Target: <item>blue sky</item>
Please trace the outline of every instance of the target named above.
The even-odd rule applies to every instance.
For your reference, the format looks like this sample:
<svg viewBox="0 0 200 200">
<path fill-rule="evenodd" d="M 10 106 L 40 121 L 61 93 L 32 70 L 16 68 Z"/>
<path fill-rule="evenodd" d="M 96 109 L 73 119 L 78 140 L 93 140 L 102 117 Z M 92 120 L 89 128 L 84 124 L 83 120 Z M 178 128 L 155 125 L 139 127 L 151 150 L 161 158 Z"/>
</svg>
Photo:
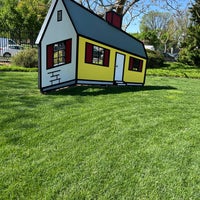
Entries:
<svg viewBox="0 0 200 200">
<path fill-rule="evenodd" d="M 140 16 L 134 19 L 129 27 L 128 27 L 126 31 L 130 33 L 135 33 L 139 32 L 139 27 L 141 19 L 143 14 L 140 15 Z M 152 6 L 150 6 L 146 12 L 147 14 L 150 11 L 154 10 L 155 11 L 167 12 L 169 10 L 162 8 L 161 10 L 161 6 L 164 5 L 164 0 L 160 0 L 160 6 L 156 6 L 152 4 Z M 187 8 L 187 4 L 192 1 L 190 0 L 182 0 L 180 1 L 179 2 L 180 6 L 179 7 L 180 9 L 185 10 Z M 150 0 L 141 0 L 141 2 L 147 2 L 145 3 L 152 1 Z M 139 2 L 138 5 L 139 7 L 140 6 Z M 138 11 L 139 9 L 139 8 L 138 6 Z"/>
</svg>

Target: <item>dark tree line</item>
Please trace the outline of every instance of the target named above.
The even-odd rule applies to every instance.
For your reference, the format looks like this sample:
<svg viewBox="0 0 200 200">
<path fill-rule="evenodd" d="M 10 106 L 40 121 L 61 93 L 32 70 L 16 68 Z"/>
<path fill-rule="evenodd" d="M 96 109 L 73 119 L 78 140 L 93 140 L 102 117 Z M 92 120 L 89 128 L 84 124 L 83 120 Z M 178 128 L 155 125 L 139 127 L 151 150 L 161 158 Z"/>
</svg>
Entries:
<svg viewBox="0 0 200 200">
<path fill-rule="evenodd" d="M 200 67 L 200 0 L 195 0 L 191 8 L 190 9 L 191 18 L 191 22 L 186 34 L 187 35 L 183 35 L 184 39 L 182 43 L 181 48 L 182 48 L 180 54 L 180 61 L 193 65 Z"/>
</svg>

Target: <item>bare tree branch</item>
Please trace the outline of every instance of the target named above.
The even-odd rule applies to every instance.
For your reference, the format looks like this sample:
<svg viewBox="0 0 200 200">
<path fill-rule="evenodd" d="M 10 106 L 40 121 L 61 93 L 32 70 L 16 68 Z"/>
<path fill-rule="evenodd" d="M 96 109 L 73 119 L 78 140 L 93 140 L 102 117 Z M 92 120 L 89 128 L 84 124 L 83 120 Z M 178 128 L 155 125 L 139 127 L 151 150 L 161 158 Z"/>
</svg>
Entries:
<svg viewBox="0 0 200 200">
<path fill-rule="evenodd" d="M 178 0 L 149 0 L 151 1 L 143 0 L 76 0 L 76 1 L 101 17 L 104 17 L 106 12 L 112 10 L 114 10 L 119 14 L 123 16 L 123 27 L 126 31 L 127 28 L 134 20 L 136 18 L 142 14 L 146 13 L 150 10 L 152 5 L 159 7 L 157 8 L 166 10 L 167 9 L 175 15 L 177 16 L 181 16 L 184 12 L 181 8 L 181 2 Z M 189 2 L 191 5 L 192 0 L 187 0 L 189 5 Z M 188 9 L 188 4 L 185 9 L 185 10 Z"/>
<path fill-rule="evenodd" d="M 123 14 L 124 15 L 129 11 L 127 10 L 131 10 L 130 9 L 133 5 L 139 1 L 141 0 L 133 0 L 132 2 L 128 3 L 128 6 L 124 9 Z"/>
</svg>

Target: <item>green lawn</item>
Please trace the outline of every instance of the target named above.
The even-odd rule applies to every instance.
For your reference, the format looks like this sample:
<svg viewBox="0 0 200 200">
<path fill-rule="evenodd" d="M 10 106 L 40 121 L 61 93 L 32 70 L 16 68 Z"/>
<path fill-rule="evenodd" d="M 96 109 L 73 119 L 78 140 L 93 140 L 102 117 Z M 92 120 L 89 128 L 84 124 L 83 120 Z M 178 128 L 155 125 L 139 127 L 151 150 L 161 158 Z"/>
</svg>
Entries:
<svg viewBox="0 0 200 200">
<path fill-rule="evenodd" d="M 176 62 L 166 62 L 162 67 L 154 69 L 148 69 L 147 72 L 148 75 L 171 77 L 179 77 L 192 78 L 196 78 L 200 79 L 200 68 L 198 67 L 191 66 Z"/>
<path fill-rule="evenodd" d="M 0 71 L 5 71 L 6 72 L 10 71 L 21 72 L 37 72 L 38 70 L 38 68 L 29 68 L 18 66 L 7 64 L 8 65 L 4 64 L 4 65 L 0 63 Z"/>
<path fill-rule="evenodd" d="M 40 94 L 37 88 L 37 72 L 0 72 L 0 199 L 38 200 L 71 199 L 79 200 L 84 199 L 120 200 L 125 199 L 149 200 L 188 199 L 196 200 L 200 199 L 200 79 L 156 77 L 147 76 L 145 87 L 98 87 L 84 86 L 74 87 L 45 95 Z"/>
</svg>

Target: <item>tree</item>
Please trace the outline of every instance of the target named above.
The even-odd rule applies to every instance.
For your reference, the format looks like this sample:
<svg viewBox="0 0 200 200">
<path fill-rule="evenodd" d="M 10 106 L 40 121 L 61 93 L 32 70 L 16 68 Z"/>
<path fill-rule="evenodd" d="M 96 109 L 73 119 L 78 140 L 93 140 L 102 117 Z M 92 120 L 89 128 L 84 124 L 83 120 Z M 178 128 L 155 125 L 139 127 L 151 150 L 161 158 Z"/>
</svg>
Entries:
<svg viewBox="0 0 200 200">
<path fill-rule="evenodd" d="M 140 27 L 140 31 L 143 32 L 151 30 L 155 31 L 156 30 L 166 30 L 171 19 L 171 17 L 170 13 L 166 12 L 159 12 L 151 11 L 143 16 L 141 22 Z"/>
<path fill-rule="evenodd" d="M 139 33 L 135 33 L 131 34 L 133 36 L 144 42 L 144 44 L 149 45 L 153 45 L 157 50 L 159 47 L 160 42 L 157 36 L 157 32 L 154 30 L 149 30 L 144 32 Z"/>
<path fill-rule="evenodd" d="M 18 0 L 4 0 L 6 1 L 1 1 L 1 5 L 2 5 L 0 9 L 1 13 L 0 18 L 1 16 L 1 29 L 13 29 L 11 28 L 18 26 L 19 24 L 19 20 L 20 22 L 21 18 L 19 14 L 20 13 L 17 13 L 16 9 L 18 2 Z"/>
<path fill-rule="evenodd" d="M 147 42 L 151 42 L 155 47 L 160 49 L 162 51 L 166 52 L 167 50 L 167 43 L 169 42 L 171 34 L 170 35 L 169 27 L 172 22 L 172 16 L 167 12 L 159 12 L 151 11 L 143 16 L 141 21 L 140 28 L 141 33 L 145 36 L 144 40 Z M 164 47 L 162 47 L 158 44 L 160 43 L 164 44 Z M 152 39 L 149 39 L 149 36 L 155 36 L 150 38 Z M 153 41 L 156 41 L 156 47 L 155 44 L 154 45 L 155 42 Z"/>
<path fill-rule="evenodd" d="M 11 37 L 16 40 L 20 43 L 23 38 L 28 39 L 33 46 L 34 43 L 37 35 L 41 27 L 47 12 L 49 4 L 47 4 L 47 0 L 3 0 L 5 1 L 0 0 L 0 34 L 4 37 L 3 32 L 8 32 L 8 31 L 12 34 L 8 37 Z M 26 36 L 24 36 L 24 31 L 26 34 Z"/>
<path fill-rule="evenodd" d="M 90 10 L 91 11 L 97 14 L 101 17 L 103 18 L 104 17 L 106 12 L 112 10 L 117 11 L 115 12 L 122 16 L 123 16 L 123 29 L 126 30 L 128 26 L 132 23 L 133 19 L 140 15 L 140 14 L 144 13 L 149 4 L 148 2 L 148 5 L 144 3 L 144 0 L 75 0 L 79 3 Z"/>
<path fill-rule="evenodd" d="M 24 29 L 27 34 L 28 32 L 28 37 L 30 41 L 31 44 L 33 45 L 37 36 L 38 33 L 42 25 L 44 19 L 47 12 L 48 6 L 43 3 L 39 0 L 20 0 L 17 5 L 17 9 L 16 7 L 17 12 L 21 15 L 23 25 L 23 29 Z"/>
<path fill-rule="evenodd" d="M 195 0 L 194 3 L 190 9 L 191 17 L 191 22 L 190 26 L 187 31 L 187 33 L 184 37 L 184 41 L 182 43 L 182 48 L 180 54 L 180 61 L 193 65 L 200 67 L 200 0 Z"/>
<path fill-rule="evenodd" d="M 29 35 L 34 37 L 37 35 L 48 9 L 51 2 L 51 0 L 32 0 L 34 1 L 28 0 L 0 0 L 0 27 L 3 29 L 16 29 L 16 32 L 20 32 L 18 34 L 19 36 L 23 28 L 30 31 Z M 123 16 L 123 29 L 125 30 L 133 21 L 136 17 L 147 12 L 151 6 L 157 4 L 161 1 L 162 2 L 162 6 L 166 5 L 170 8 L 176 9 L 178 4 L 178 0 L 172 0 L 174 1 L 168 0 L 74 0 L 76 1 L 102 17 L 104 17 L 105 13 L 110 10 L 115 10 L 119 14 Z"/>
<path fill-rule="evenodd" d="M 129 25 L 133 22 L 135 18 L 139 16 L 148 12 L 152 5 L 153 6 L 157 6 L 160 8 L 164 8 L 165 10 L 167 9 L 171 11 L 172 10 L 177 12 L 181 12 L 180 9 L 180 1 L 178 0 L 76 0 L 77 2 L 86 7 L 93 12 L 97 13 L 99 16 L 104 17 L 104 15 L 107 11 L 111 10 L 115 10 L 118 14 L 123 16 L 123 27 L 125 31 Z M 185 1 L 190 2 L 190 0 Z"/>
<path fill-rule="evenodd" d="M 187 29 L 189 25 L 189 23 L 188 12 L 186 11 L 170 13 L 168 12 L 159 12 L 151 11 L 143 16 L 141 22 L 140 27 L 140 31 L 146 35 L 147 32 L 151 31 L 155 32 L 160 44 L 160 46 L 158 46 L 158 49 L 163 51 L 164 52 L 171 51 L 175 48 L 177 52 L 179 47 L 182 39 L 182 35 L 185 35 Z"/>
<path fill-rule="evenodd" d="M 195 0 L 195 2 L 190 9 L 191 17 L 191 21 L 192 21 L 194 25 L 199 25 L 200 23 L 200 0 Z"/>
</svg>

